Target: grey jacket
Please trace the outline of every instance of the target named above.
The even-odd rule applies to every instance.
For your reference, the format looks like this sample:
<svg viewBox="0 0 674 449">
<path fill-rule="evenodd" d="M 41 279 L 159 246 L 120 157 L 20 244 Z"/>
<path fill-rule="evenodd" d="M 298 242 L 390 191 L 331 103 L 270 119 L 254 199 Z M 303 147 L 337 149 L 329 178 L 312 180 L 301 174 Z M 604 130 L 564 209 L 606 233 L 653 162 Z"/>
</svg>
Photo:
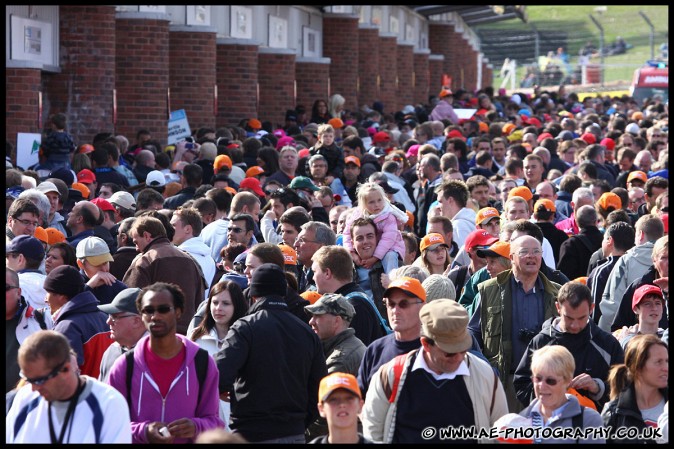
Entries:
<svg viewBox="0 0 674 449">
<path fill-rule="evenodd" d="M 611 272 L 599 306 L 601 310 L 601 316 L 598 323 L 600 328 L 608 332 L 611 332 L 611 325 L 616 314 L 621 300 L 628 287 L 632 282 L 645 274 L 653 263 L 652 260 L 653 242 L 647 242 L 630 249 L 621 257 L 613 268 Z"/>
<path fill-rule="evenodd" d="M 355 335 L 355 331 L 352 327 L 347 329 L 331 338 L 321 341 L 326 359 L 326 364 L 328 373 L 337 372 L 349 373 L 357 376 L 359 366 L 367 347 Z"/>
</svg>

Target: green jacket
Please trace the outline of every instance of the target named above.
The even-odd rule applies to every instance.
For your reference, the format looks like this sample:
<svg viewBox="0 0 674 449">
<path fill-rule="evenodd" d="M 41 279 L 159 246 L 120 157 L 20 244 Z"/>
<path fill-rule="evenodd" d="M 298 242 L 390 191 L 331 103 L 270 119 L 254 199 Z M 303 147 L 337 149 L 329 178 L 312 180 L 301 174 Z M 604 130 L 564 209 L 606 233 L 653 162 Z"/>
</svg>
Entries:
<svg viewBox="0 0 674 449">
<path fill-rule="evenodd" d="M 507 270 L 498 274 L 496 278 L 490 279 L 478 285 L 478 292 L 481 304 L 480 309 L 481 332 L 483 343 L 483 353 L 493 367 L 497 368 L 501 378 L 504 382 L 510 372 L 512 352 L 511 332 L 512 320 L 512 293 L 511 284 L 512 270 Z M 544 292 L 544 321 L 553 316 L 558 316 L 555 306 L 556 297 L 561 286 L 547 279 L 543 274 L 539 272 L 539 279 L 543 282 Z"/>
</svg>

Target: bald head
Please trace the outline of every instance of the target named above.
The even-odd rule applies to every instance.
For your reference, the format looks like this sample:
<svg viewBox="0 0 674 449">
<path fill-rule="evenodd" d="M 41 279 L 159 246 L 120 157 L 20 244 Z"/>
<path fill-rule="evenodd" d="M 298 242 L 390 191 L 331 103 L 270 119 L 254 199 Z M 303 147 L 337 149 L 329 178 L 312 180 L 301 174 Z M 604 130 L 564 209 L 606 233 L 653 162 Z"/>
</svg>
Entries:
<svg viewBox="0 0 674 449">
<path fill-rule="evenodd" d="M 155 155 L 149 150 L 141 150 L 136 157 L 136 161 L 138 165 L 142 165 L 147 166 L 153 168 L 155 167 Z"/>
<path fill-rule="evenodd" d="M 535 238 L 529 235 L 522 235 L 510 240 L 510 257 L 512 264 L 513 275 L 520 280 L 531 280 L 537 278 L 542 262 L 542 247 L 540 242 Z"/>
</svg>

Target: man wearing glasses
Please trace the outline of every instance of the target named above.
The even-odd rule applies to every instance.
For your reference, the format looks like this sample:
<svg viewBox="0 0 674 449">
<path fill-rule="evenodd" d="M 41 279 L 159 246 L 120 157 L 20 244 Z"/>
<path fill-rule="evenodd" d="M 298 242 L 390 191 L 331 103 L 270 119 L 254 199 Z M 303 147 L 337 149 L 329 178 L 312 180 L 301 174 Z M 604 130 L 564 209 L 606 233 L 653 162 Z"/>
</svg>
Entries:
<svg viewBox="0 0 674 449">
<path fill-rule="evenodd" d="M 58 332 L 45 330 L 34 333 L 24 340 L 18 354 L 18 360 L 21 370 L 20 376 L 27 384 L 17 391 L 6 419 L 7 430 L 6 443 L 36 443 L 41 444 L 86 443 L 90 444 L 131 443 L 131 432 L 128 408 L 122 395 L 109 386 L 93 378 L 80 375 L 75 358 L 66 338 Z"/>
<path fill-rule="evenodd" d="M 138 341 L 143 337 L 149 335 L 147 331 L 136 306 L 136 300 L 141 290 L 138 288 L 126 288 L 118 293 L 110 304 L 99 305 L 98 309 L 108 314 L 107 322 L 111 328 L 110 336 L 114 341 L 103 354 L 100 367 L 99 380 L 106 382 L 110 371 L 115 361 L 124 353 L 134 348 Z"/>
<path fill-rule="evenodd" d="M 487 362 L 469 352 L 472 345 L 472 338 L 467 328 L 469 318 L 466 310 L 455 301 L 448 299 L 437 299 L 422 306 L 418 313 L 421 348 L 398 356 L 381 367 L 373 377 L 361 416 L 364 436 L 376 443 L 438 443 L 446 440 L 437 429 L 462 428 L 488 429 L 492 427 L 496 420 L 508 412 L 503 386 Z M 464 435 L 463 442 L 487 442 L 486 436 Z M 447 404 L 452 404 L 449 414 Z"/>
<path fill-rule="evenodd" d="M 15 199 L 12 203 L 8 211 L 7 217 L 6 236 L 6 243 L 8 243 L 15 237 L 21 235 L 26 235 L 33 236 L 35 232 L 35 228 L 40 225 L 39 221 L 40 211 L 34 203 L 27 199 Z"/>
<path fill-rule="evenodd" d="M 149 334 L 138 341 L 133 352 L 133 366 L 131 378 L 131 385 L 127 385 L 127 356 L 119 357 L 113 365 L 107 382 L 125 396 L 129 403 L 124 407 L 130 410 L 133 443 L 151 443 L 170 444 L 193 443 L 199 433 L 211 429 L 225 426 L 219 416 L 218 371 L 212 358 L 207 356 L 207 367 L 204 380 L 201 384 L 196 364 L 197 352 L 201 350 L 198 345 L 177 332 L 178 321 L 185 310 L 186 298 L 181 288 L 175 284 L 158 282 L 145 287 L 137 296 L 136 307 Z"/>
<path fill-rule="evenodd" d="M 522 410 L 523 406 L 517 399 L 513 384 L 514 372 L 526 349 L 527 344 L 540 329 L 544 321 L 558 314 L 554 305 L 560 285 L 553 282 L 540 272 L 542 261 L 542 250 L 540 241 L 529 235 L 523 235 L 511 240 L 510 253 L 513 269 L 504 271 L 493 278 L 478 285 L 478 292 L 475 298 L 476 309 L 470 321 L 468 328 L 480 345 L 484 354 L 494 368 L 498 369 L 500 378 L 505 386 L 509 412 L 514 413 Z"/>
</svg>

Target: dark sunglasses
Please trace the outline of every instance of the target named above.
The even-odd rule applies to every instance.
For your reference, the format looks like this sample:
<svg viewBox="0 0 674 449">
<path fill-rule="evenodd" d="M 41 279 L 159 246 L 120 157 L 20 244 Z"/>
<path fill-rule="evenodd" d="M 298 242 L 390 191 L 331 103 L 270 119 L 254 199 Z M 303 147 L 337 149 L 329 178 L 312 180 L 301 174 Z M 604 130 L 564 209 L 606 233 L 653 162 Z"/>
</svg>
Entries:
<svg viewBox="0 0 674 449">
<path fill-rule="evenodd" d="M 384 302 L 387 308 L 392 309 L 397 306 L 401 309 L 406 309 L 414 304 L 419 304 L 424 302 L 422 301 L 412 301 L 405 299 L 402 300 L 397 303 L 394 303 L 387 299 L 385 299 Z"/>
<path fill-rule="evenodd" d="M 63 369 L 65 364 L 69 359 L 66 359 L 61 363 L 54 368 L 50 373 L 45 376 L 40 377 L 31 379 L 26 377 L 22 371 L 19 372 L 20 377 L 28 383 L 37 386 L 41 386 L 51 379 L 57 376 Z"/>
<path fill-rule="evenodd" d="M 557 379 L 548 377 L 547 378 L 543 378 L 540 376 L 532 376 L 532 382 L 537 383 L 545 382 L 547 385 L 551 386 L 555 386 L 559 382 Z"/>
<path fill-rule="evenodd" d="M 245 230 L 239 227 L 230 227 L 229 226 L 228 231 L 239 234 L 237 233 L 245 232 Z"/>
<path fill-rule="evenodd" d="M 17 289 L 21 287 L 15 286 L 14 286 L 7 284 L 6 287 L 6 292 L 8 292 L 13 289 Z"/>
<path fill-rule="evenodd" d="M 154 315 L 155 313 L 162 314 L 166 314 L 175 308 L 173 306 L 163 305 L 161 305 L 156 308 L 151 306 L 146 307 L 141 310 L 142 315 Z"/>
</svg>

